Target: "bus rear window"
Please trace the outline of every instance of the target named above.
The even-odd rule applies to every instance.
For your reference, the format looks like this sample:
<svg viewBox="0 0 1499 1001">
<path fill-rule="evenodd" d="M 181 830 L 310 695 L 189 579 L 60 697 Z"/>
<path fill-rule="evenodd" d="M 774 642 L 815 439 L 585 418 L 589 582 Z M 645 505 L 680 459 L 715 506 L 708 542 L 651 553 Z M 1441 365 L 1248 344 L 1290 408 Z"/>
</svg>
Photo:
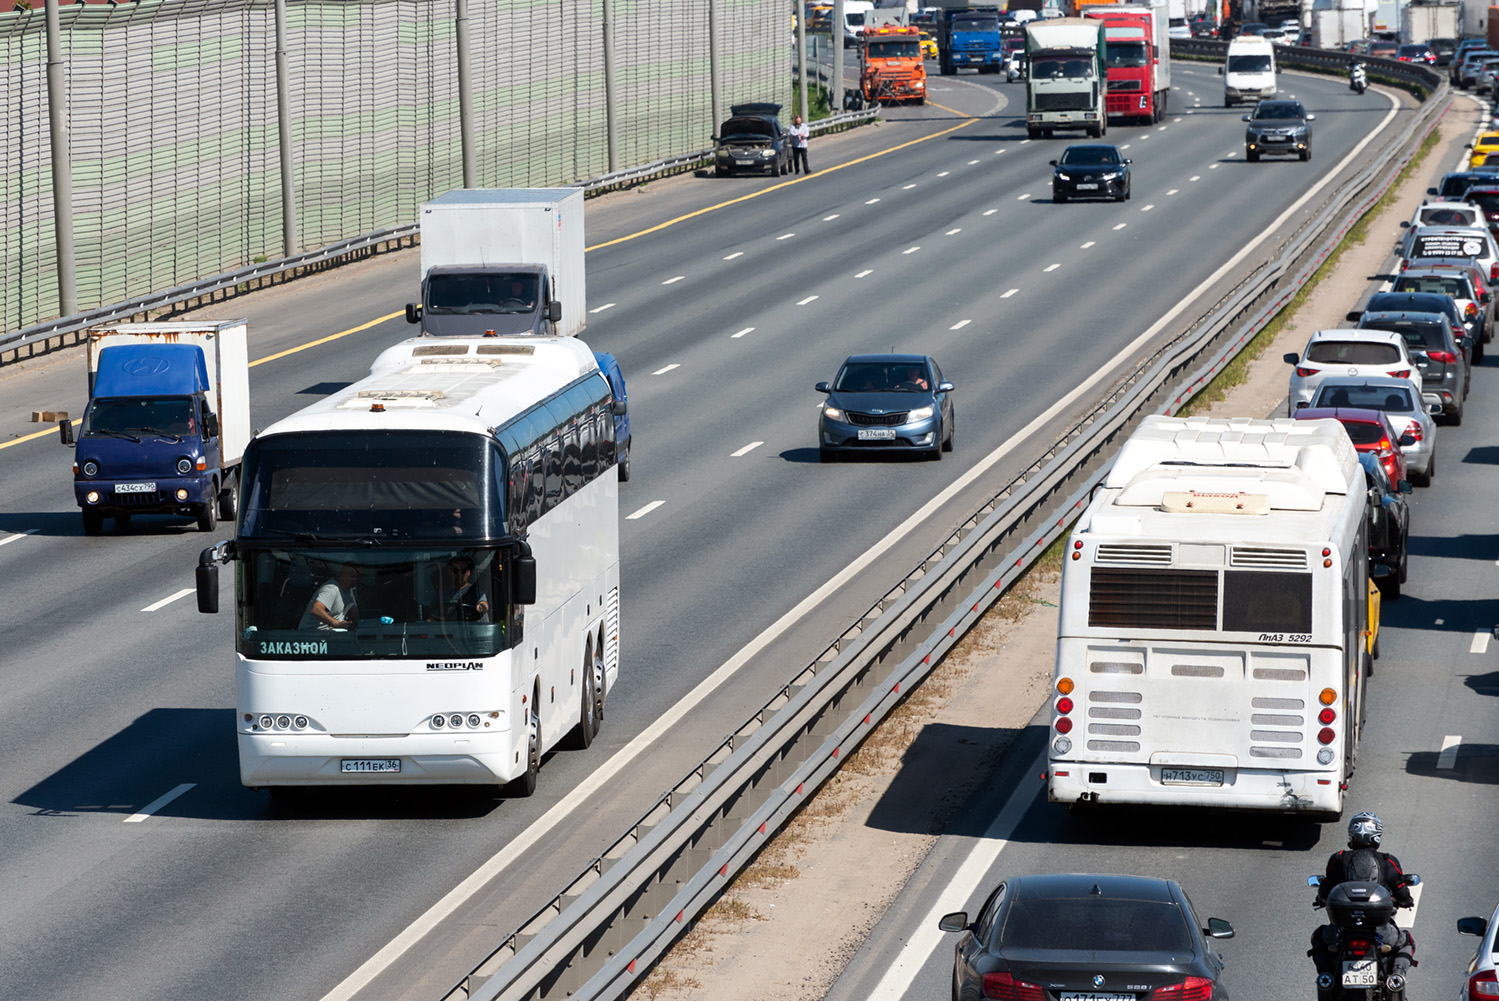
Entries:
<svg viewBox="0 0 1499 1001">
<path fill-rule="evenodd" d="M 1224 573 L 1223 631 L 1311 634 L 1312 630 L 1312 581 L 1310 573 L 1247 572 L 1229 570 Z"/>
</svg>

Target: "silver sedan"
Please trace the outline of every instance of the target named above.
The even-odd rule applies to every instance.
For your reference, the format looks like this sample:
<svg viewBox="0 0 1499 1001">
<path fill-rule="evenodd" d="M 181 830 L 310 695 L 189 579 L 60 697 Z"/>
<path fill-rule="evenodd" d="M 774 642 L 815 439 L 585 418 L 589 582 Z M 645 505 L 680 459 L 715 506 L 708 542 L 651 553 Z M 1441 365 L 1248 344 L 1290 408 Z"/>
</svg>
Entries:
<svg viewBox="0 0 1499 1001">
<path fill-rule="evenodd" d="M 1400 437 L 1400 444 L 1406 458 L 1410 479 L 1418 485 L 1429 486 L 1435 471 L 1436 423 L 1434 418 L 1442 409 L 1439 403 L 1425 403 L 1413 382 L 1404 378 L 1367 376 L 1350 378 L 1329 377 L 1320 384 L 1310 406 L 1320 408 L 1345 407 L 1379 410 L 1386 413 Z"/>
</svg>

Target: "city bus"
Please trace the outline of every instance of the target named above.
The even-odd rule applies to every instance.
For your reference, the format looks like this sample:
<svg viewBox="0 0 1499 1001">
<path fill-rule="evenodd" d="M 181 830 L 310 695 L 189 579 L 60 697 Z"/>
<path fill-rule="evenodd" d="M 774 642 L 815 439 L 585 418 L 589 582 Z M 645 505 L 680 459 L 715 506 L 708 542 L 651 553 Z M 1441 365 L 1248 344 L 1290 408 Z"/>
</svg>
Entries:
<svg viewBox="0 0 1499 1001">
<path fill-rule="evenodd" d="M 1329 820 L 1340 814 L 1361 727 L 1368 648 L 1368 538 L 1365 482 L 1353 445 L 1336 421 L 1184 419 L 1150 416 L 1127 441 L 1068 539 L 1063 572 L 1049 742 L 1048 797 L 1079 810 L 1103 804 L 1195 805 L 1283 811 Z"/>
<path fill-rule="evenodd" d="M 266 428 L 247 447 L 237 536 L 203 553 L 198 574 L 200 610 L 217 611 L 217 563 L 235 563 L 238 752 L 242 783 L 279 793 L 298 786 L 421 784 L 508 785 L 513 795 L 533 793 L 543 753 L 565 744 L 586 749 L 600 729 L 607 694 L 618 680 L 619 530 L 614 420 L 620 409 L 588 346 L 573 338 L 476 337 L 408 340 L 381 353 L 366 378 Z"/>
</svg>

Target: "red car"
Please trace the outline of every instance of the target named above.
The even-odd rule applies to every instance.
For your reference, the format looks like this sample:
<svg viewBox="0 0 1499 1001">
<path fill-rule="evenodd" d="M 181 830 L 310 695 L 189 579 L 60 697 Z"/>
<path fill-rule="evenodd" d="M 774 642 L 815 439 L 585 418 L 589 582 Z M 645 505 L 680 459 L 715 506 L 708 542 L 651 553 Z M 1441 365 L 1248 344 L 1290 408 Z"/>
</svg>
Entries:
<svg viewBox="0 0 1499 1001">
<path fill-rule="evenodd" d="M 1341 408 L 1306 408 L 1295 411 L 1296 420 L 1335 419 L 1343 425 L 1357 451 L 1373 454 L 1379 461 L 1392 482 L 1397 483 L 1408 478 L 1406 460 L 1399 441 L 1400 435 L 1384 412 L 1375 409 Z"/>
</svg>

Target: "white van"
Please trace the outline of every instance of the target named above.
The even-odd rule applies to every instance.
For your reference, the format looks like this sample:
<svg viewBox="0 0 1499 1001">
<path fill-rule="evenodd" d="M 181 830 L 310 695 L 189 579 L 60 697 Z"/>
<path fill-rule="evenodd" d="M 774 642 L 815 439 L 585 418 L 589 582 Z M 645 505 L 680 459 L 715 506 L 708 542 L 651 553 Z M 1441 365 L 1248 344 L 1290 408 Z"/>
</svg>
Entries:
<svg viewBox="0 0 1499 1001">
<path fill-rule="evenodd" d="M 875 10 L 875 3 L 870 0 L 844 0 L 844 24 L 843 35 L 845 48 L 856 45 L 863 29 L 870 19 L 869 14 Z"/>
<path fill-rule="evenodd" d="M 1276 77 L 1277 67 L 1273 45 L 1270 40 L 1257 36 L 1242 36 L 1229 41 L 1226 65 L 1219 70 L 1225 77 L 1224 107 L 1231 107 L 1238 103 L 1274 99 L 1277 93 Z"/>
</svg>

